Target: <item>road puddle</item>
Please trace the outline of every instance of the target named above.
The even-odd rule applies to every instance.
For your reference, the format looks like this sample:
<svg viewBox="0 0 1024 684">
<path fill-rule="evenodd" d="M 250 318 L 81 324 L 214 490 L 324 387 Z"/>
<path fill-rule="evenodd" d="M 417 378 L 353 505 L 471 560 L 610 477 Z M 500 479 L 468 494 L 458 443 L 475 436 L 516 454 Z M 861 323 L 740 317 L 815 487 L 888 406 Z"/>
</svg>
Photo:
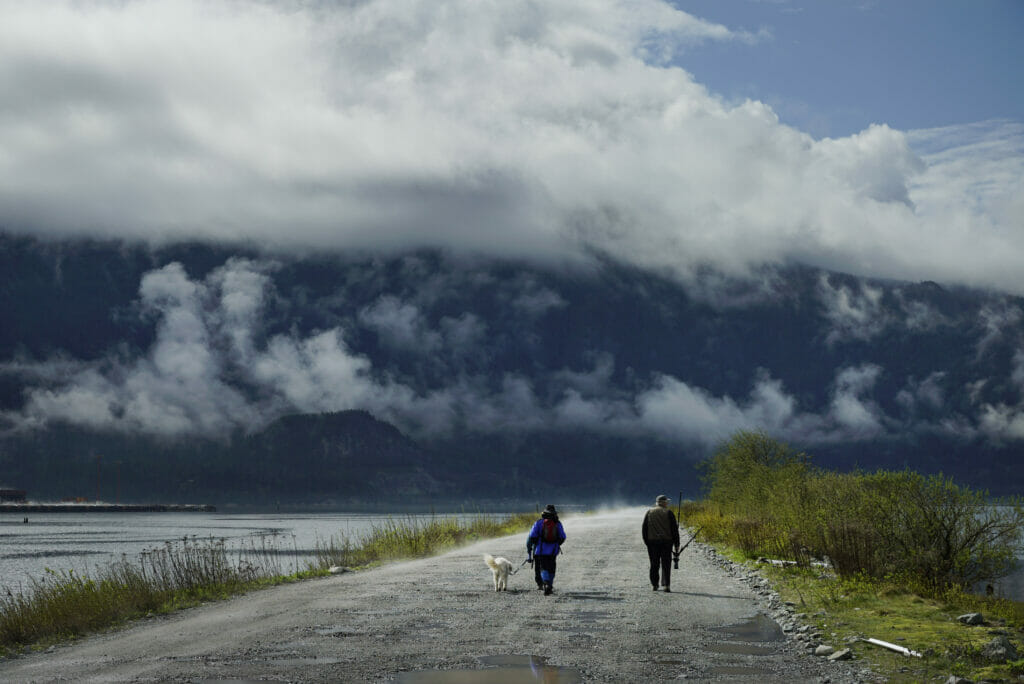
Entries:
<svg viewBox="0 0 1024 684">
<path fill-rule="evenodd" d="M 202 680 L 195 680 L 196 684 L 286 684 L 287 680 L 239 679 L 206 679 Z"/>
<path fill-rule="evenodd" d="M 772 655 L 776 653 L 775 649 L 744 643 L 733 643 L 728 642 L 724 643 L 713 644 L 703 649 L 714 653 L 759 656 Z"/>
<path fill-rule="evenodd" d="M 310 665 L 318 665 L 339 664 L 349 662 L 348 659 L 331 657 L 292 657 L 288 658 L 273 658 L 262 661 L 266 664 L 281 667 L 294 667 Z"/>
<path fill-rule="evenodd" d="M 479 669 L 447 670 L 428 670 L 400 673 L 395 680 L 405 684 L 530 684 L 538 682 L 545 684 L 576 684 L 584 681 L 578 671 L 572 668 L 548 665 L 544 657 L 529 655 L 479 656 L 478 658 L 483 668 Z"/>
<path fill-rule="evenodd" d="M 620 596 L 612 596 L 606 592 L 592 591 L 571 591 L 563 594 L 566 598 L 581 600 L 603 601 L 620 602 L 625 599 Z"/>
<path fill-rule="evenodd" d="M 774 648 L 760 644 L 784 641 L 785 636 L 782 630 L 774 620 L 761 612 L 736 624 L 713 628 L 712 631 L 723 635 L 724 641 L 708 645 L 703 649 L 710 653 L 744 657 L 763 657 L 777 654 Z M 707 668 L 706 674 L 712 676 L 745 677 L 760 680 L 771 676 L 771 670 L 749 664 L 741 663 L 713 665 Z"/>
<path fill-rule="evenodd" d="M 320 627 L 313 630 L 319 635 L 340 638 L 363 636 L 363 632 L 357 632 L 348 630 L 338 627 Z"/>
<path fill-rule="evenodd" d="M 736 624 L 713 628 L 712 631 L 727 635 L 736 641 L 755 642 L 764 642 L 783 641 L 785 636 L 781 628 L 773 619 L 762 613 L 758 613 L 753 617 Z"/>
</svg>

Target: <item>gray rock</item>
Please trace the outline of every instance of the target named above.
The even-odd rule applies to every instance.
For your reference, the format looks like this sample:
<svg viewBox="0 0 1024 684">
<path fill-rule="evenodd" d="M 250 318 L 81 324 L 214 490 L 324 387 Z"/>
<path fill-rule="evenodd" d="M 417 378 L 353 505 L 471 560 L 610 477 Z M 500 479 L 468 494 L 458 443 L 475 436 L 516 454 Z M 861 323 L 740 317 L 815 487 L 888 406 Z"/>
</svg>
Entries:
<svg viewBox="0 0 1024 684">
<path fill-rule="evenodd" d="M 998 636 L 984 646 L 981 653 L 982 657 L 989 661 L 1001 663 L 1010 660 L 1016 660 L 1018 656 L 1016 649 L 1006 636 Z"/>
<path fill-rule="evenodd" d="M 814 654 L 817 656 L 831 656 L 835 651 L 833 647 L 828 645 L 820 645 L 815 649 Z"/>
<path fill-rule="evenodd" d="M 953 675 L 949 675 L 951 676 L 946 680 L 945 684 L 974 684 L 972 680 L 971 680 Z"/>
<path fill-rule="evenodd" d="M 958 616 L 957 620 L 961 623 L 967 625 L 978 625 L 983 624 L 984 620 L 982 613 L 969 613 Z"/>
<path fill-rule="evenodd" d="M 852 658 L 852 652 L 850 648 L 845 648 L 835 652 L 828 656 L 828 660 L 833 662 L 838 661 L 848 660 Z"/>
</svg>

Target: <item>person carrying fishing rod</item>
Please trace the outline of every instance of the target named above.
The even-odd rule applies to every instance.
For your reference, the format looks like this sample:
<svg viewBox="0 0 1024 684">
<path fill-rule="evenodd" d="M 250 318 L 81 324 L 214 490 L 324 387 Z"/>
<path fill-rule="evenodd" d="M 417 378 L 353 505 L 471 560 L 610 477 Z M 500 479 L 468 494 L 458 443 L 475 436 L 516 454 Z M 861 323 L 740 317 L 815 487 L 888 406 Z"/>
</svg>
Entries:
<svg viewBox="0 0 1024 684">
<path fill-rule="evenodd" d="M 659 589 L 659 581 L 665 592 L 670 592 L 671 565 L 673 552 L 679 553 L 680 542 L 679 527 L 674 514 L 669 505 L 669 498 L 665 495 L 659 495 L 656 499 L 656 505 L 645 513 L 642 526 L 642 538 L 647 547 L 650 563 L 650 579 L 654 592 Z"/>
</svg>

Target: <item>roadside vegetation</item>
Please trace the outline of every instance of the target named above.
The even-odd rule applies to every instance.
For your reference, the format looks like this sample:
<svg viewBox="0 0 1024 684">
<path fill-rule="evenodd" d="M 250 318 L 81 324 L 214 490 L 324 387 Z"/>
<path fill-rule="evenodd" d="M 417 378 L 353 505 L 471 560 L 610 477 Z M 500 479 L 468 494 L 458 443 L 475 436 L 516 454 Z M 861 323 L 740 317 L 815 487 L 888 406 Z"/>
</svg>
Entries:
<svg viewBox="0 0 1024 684">
<path fill-rule="evenodd" d="M 229 548 L 224 540 L 187 538 L 141 554 L 137 559 L 124 558 L 89 576 L 63 571 L 48 570 L 46 575 L 19 589 L 0 587 L 0 658 L 31 648 L 37 648 L 137 619 L 226 598 L 268 586 L 328 575 L 332 566 L 357 569 L 386 561 L 428 556 L 481 539 L 517 533 L 528 528 L 537 516 L 526 512 L 498 520 L 481 515 L 462 522 L 454 518 L 439 517 L 424 521 L 411 517 L 404 520 L 388 519 L 363 538 L 353 539 L 340 535 L 317 545 L 316 558 L 301 569 L 286 562 L 295 556 L 283 547 L 283 539 L 258 538 L 238 548 Z"/>
<path fill-rule="evenodd" d="M 909 470 L 839 473 L 813 467 L 808 456 L 762 434 L 741 431 L 728 441 L 704 465 L 705 499 L 682 506 L 682 522 L 700 530 L 699 537 L 735 560 L 775 559 L 793 562 L 785 566 L 760 566 L 785 601 L 790 601 L 835 649 L 848 647 L 895 680 L 915 681 L 952 674 L 972 679 L 1015 680 L 1024 673 L 1024 603 L 970 592 L 1013 571 L 1024 533 L 1024 506 L 1020 499 L 992 502 L 985 493 L 966 488 L 941 475 L 926 476 Z M 877 638 L 922 653 L 922 658 L 901 656 L 858 639 Z M 1000 636 L 1010 641 L 1009 657 L 986 655 L 985 647 Z M 972 611 L 984 615 L 984 624 L 965 626 L 956 618 Z"/>
</svg>

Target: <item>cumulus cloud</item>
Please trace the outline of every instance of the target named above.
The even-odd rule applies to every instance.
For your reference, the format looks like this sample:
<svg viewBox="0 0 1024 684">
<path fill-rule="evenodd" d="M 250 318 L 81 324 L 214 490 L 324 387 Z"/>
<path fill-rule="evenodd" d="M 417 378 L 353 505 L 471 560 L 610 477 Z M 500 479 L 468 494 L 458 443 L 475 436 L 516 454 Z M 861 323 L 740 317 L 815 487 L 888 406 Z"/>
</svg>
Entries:
<svg viewBox="0 0 1024 684">
<path fill-rule="evenodd" d="M 47 235 L 96 234 L 158 240 L 185 238 L 242 239 L 273 247 L 383 248 L 437 245 L 473 252 L 556 259 L 600 253 L 688 278 L 703 263 L 741 274 L 760 263 L 798 261 L 865 275 L 957 281 L 1023 292 L 1021 127 L 1003 122 L 965 136 L 960 129 L 906 134 L 878 124 L 847 138 L 819 140 L 780 123 L 771 108 L 760 102 L 726 103 L 685 72 L 686 51 L 702 41 L 748 41 L 755 38 L 681 12 L 662 0 L 568 0 L 556 3 L 509 3 L 492 0 L 370 0 L 338 3 L 61 0 L 45 3 L 7 0 L 0 25 L 0 90 L 0 223 L 5 229 Z"/>
</svg>

